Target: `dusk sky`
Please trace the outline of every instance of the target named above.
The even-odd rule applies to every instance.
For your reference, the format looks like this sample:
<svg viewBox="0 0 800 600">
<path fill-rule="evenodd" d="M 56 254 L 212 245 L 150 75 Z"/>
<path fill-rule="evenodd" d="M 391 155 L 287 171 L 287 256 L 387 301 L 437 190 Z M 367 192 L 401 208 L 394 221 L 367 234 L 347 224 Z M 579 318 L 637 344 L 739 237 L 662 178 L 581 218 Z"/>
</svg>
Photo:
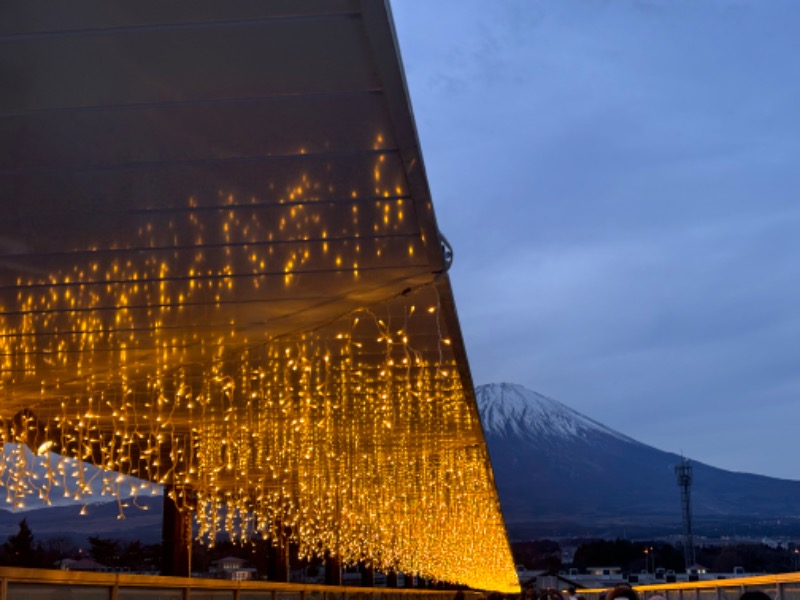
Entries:
<svg viewBox="0 0 800 600">
<path fill-rule="evenodd" d="M 451 279 L 475 383 L 515 382 L 553 398 L 643 443 L 721 468 L 800 480 L 800 135 L 800 1 L 782 0 L 394 0 L 392 7 L 439 226 L 455 248 Z"/>
</svg>

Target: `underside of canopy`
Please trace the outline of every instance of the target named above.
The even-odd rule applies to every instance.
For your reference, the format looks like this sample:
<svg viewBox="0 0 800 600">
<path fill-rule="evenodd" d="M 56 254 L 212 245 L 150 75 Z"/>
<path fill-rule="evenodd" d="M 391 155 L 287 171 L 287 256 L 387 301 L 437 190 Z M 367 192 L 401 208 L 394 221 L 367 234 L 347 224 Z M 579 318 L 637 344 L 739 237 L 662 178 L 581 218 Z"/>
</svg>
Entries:
<svg viewBox="0 0 800 600">
<path fill-rule="evenodd" d="M 448 279 L 449 250 L 438 232 L 388 5 L 379 0 L 196 0 L 190 3 L 29 0 L 0 6 L 0 332 L 2 441 L 21 443 L 49 457 L 45 477 L 34 480 L 26 453 L 17 451 L 3 469 L 7 497 L 18 504 L 30 493 L 84 498 L 94 491 L 74 457 L 107 469 L 102 490 L 120 497 L 143 492 L 117 472 L 168 486 L 187 510 L 195 511 L 201 536 L 270 537 L 287 528 L 305 554 L 325 554 L 487 589 L 510 590 L 517 586 Z"/>
</svg>

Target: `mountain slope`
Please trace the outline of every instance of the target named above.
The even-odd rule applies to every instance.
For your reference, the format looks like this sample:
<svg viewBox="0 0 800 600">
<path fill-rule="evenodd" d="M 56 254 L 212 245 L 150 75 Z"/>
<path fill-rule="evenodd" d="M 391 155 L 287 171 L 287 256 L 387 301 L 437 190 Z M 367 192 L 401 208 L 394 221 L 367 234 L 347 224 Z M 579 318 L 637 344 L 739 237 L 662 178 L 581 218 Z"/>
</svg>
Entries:
<svg viewBox="0 0 800 600">
<path fill-rule="evenodd" d="M 126 498 L 123 514 L 117 501 L 109 501 L 88 505 L 81 511 L 81 505 L 54 506 L 16 512 L 0 510 L 0 540 L 5 540 L 8 536 L 18 532 L 20 520 L 25 519 L 39 541 L 55 537 L 68 539 L 78 544 L 84 544 L 88 535 L 115 539 L 136 540 L 149 544 L 160 541 L 163 509 L 163 496 L 141 496 L 134 501 Z"/>
<path fill-rule="evenodd" d="M 554 536 L 594 535 L 613 538 L 676 534 L 681 532 L 680 492 L 675 481 L 674 466 L 682 460 L 679 455 L 658 450 L 617 432 L 552 399 L 513 384 L 489 384 L 475 389 L 505 520 L 512 539 L 530 539 Z M 769 534 L 800 535 L 800 482 L 727 471 L 692 461 L 694 480 L 692 499 L 695 532 L 700 535 Z M 39 538 L 58 535 L 81 540 L 86 534 L 157 541 L 160 534 L 162 497 L 139 497 L 137 503 L 150 509 L 127 508 L 121 521 L 117 502 L 88 505 L 88 518 L 79 517 L 80 505 L 11 512 L 0 509 L 0 540 L 17 531 L 19 521 L 25 517 Z M 29 509 L 41 505 L 34 500 L 26 503 Z"/>
<path fill-rule="evenodd" d="M 681 461 L 680 455 L 658 450 L 612 430 L 551 399 L 514 384 L 479 385 L 476 394 L 504 514 L 511 538 L 585 534 L 624 535 L 679 533 L 681 528 L 680 491 L 676 483 L 673 467 Z M 694 481 L 691 491 L 695 531 L 701 534 L 714 535 L 772 531 L 775 527 L 800 526 L 800 482 L 727 471 L 692 461 Z"/>
</svg>

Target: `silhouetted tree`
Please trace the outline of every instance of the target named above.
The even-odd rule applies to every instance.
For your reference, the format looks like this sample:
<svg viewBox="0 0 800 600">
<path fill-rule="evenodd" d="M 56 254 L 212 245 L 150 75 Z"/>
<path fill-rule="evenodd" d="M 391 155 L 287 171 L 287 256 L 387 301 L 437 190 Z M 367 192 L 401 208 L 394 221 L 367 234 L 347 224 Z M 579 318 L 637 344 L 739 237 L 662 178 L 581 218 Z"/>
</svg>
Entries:
<svg viewBox="0 0 800 600">
<path fill-rule="evenodd" d="M 106 566 L 113 567 L 118 567 L 122 566 L 121 555 L 121 544 L 120 540 L 107 538 L 103 538 L 96 536 L 88 536 L 89 547 L 89 554 L 94 560 Z"/>
<path fill-rule="evenodd" d="M 76 556 L 78 549 L 74 542 L 66 536 L 56 536 L 45 539 L 41 544 L 37 544 L 37 547 L 41 547 L 43 555 L 43 562 L 44 566 L 52 568 L 59 561 L 66 558 L 72 558 Z"/>
<path fill-rule="evenodd" d="M 618 539 L 614 541 L 606 540 L 597 540 L 585 543 L 578 547 L 575 553 L 573 564 L 576 568 L 584 569 L 588 567 L 609 566 L 619 567 L 628 572 L 638 572 L 646 569 L 661 568 L 678 571 L 683 569 L 683 554 L 673 546 L 667 543 L 653 541 L 633 542 L 626 540 Z M 645 548 L 652 552 L 652 561 L 648 566 L 645 552 Z"/>
<path fill-rule="evenodd" d="M 558 572 L 562 567 L 562 553 L 560 545 L 556 542 L 551 540 L 533 540 L 535 541 L 517 542 L 511 543 L 511 549 L 515 564 L 523 564 L 529 569 L 540 569 Z"/>
<path fill-rule="evenodd" d="M 624 571 L 635 573 L 645 568 L 644 548 L 652 548 L 653 561 L 647 568 L 658 567 L 679 572 L 684 570 L 682 550 L 664 542 L 634 542 L 618 539 L 613 541 L 609 540 L 596 540 L 584 543 L 575 552 L 573 566 L 582 569 L 589 567 L 611 566 L 619 567 Z M 724 573 L 732 573 L 735 566 L 743 567 L 746 572 L 761 573 L 780 573 L 793 571 L 794 547 L 771 547 L 764 544 L 750 543 L 742 543 L 723 546 L 708 545 L 697 548 L 696 557 L 698 563 L 713 572 Z"/>
<path fill-rule="evenodd" d="M 576 550 L 573 561 L 575 566 L 582 569 L 594 566 L 617 566 L 627 570 L 632 563 L 639 561 L 644 565 L 643 554 L 644 545 L 636 545 L 631 541 L 619 539 L 613 541 L 607 540 L 599 540 L 583 544 Z"/>
<path fill-rule="evenodd" d="M 767 573 L 781 573 L 793 570 L 792 563 L 792 547 L 771 547 L 764 544 L 750 543 L 740 543 L 722 547 L 718 546 L 705 546 L 698 549 L 697 554 L 697 559 L 699 563 L 713 571 L 723 573 L 731 573 L 734 567 L 741 566 L 746 572 Z"/>
<path fill-rule="evenodd" d="M 676 572 L 681 572 L 684 568 L 684 556 L 682 550 L 668 543 L 659 543 L 654 545 L 654 564 L 656 568 L 662 568 L 666 570 L 672 570 Z"/>
<path fill-rule="evenodd" d="M 161 544 L 143 544 L 138 540 L 127 542 L 117 541 L 120 557 L 118 566 L 126 567 L 133 571 L 158 571 L 160 566 L 161 554 Z"/>
<path fill-rule="evenodd" d="M 25 518 L 19 524 L 19 529 L 17 533 L 8 537 L 7 541 L 3 546 L 3 563 L 11 566 L 32 567 L 39 567 L 43 566 L 43 554 L 42 550 L 34 545 L 34 536 Z"/>
</svg>

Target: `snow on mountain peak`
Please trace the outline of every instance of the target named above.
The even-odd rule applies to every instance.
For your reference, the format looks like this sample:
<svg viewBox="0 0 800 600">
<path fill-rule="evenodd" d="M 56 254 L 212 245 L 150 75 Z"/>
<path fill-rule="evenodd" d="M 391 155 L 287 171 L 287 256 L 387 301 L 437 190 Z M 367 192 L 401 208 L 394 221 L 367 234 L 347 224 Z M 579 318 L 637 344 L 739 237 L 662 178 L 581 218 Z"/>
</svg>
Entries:
<svg viewBox="0 0 800 600">
<path fill-rule="evenodd" d="M 476 397 L 479 411 L 485 432 L 503 436 L 515 435 L 522 437 L 584 437 L 591 432 L 600 432 L 628 441 L 633 440 L 585 416 L 557 401 L 532 391 L 518 384 L 502 383 L 494 383 L 476 387 Z"/>
</svg>

